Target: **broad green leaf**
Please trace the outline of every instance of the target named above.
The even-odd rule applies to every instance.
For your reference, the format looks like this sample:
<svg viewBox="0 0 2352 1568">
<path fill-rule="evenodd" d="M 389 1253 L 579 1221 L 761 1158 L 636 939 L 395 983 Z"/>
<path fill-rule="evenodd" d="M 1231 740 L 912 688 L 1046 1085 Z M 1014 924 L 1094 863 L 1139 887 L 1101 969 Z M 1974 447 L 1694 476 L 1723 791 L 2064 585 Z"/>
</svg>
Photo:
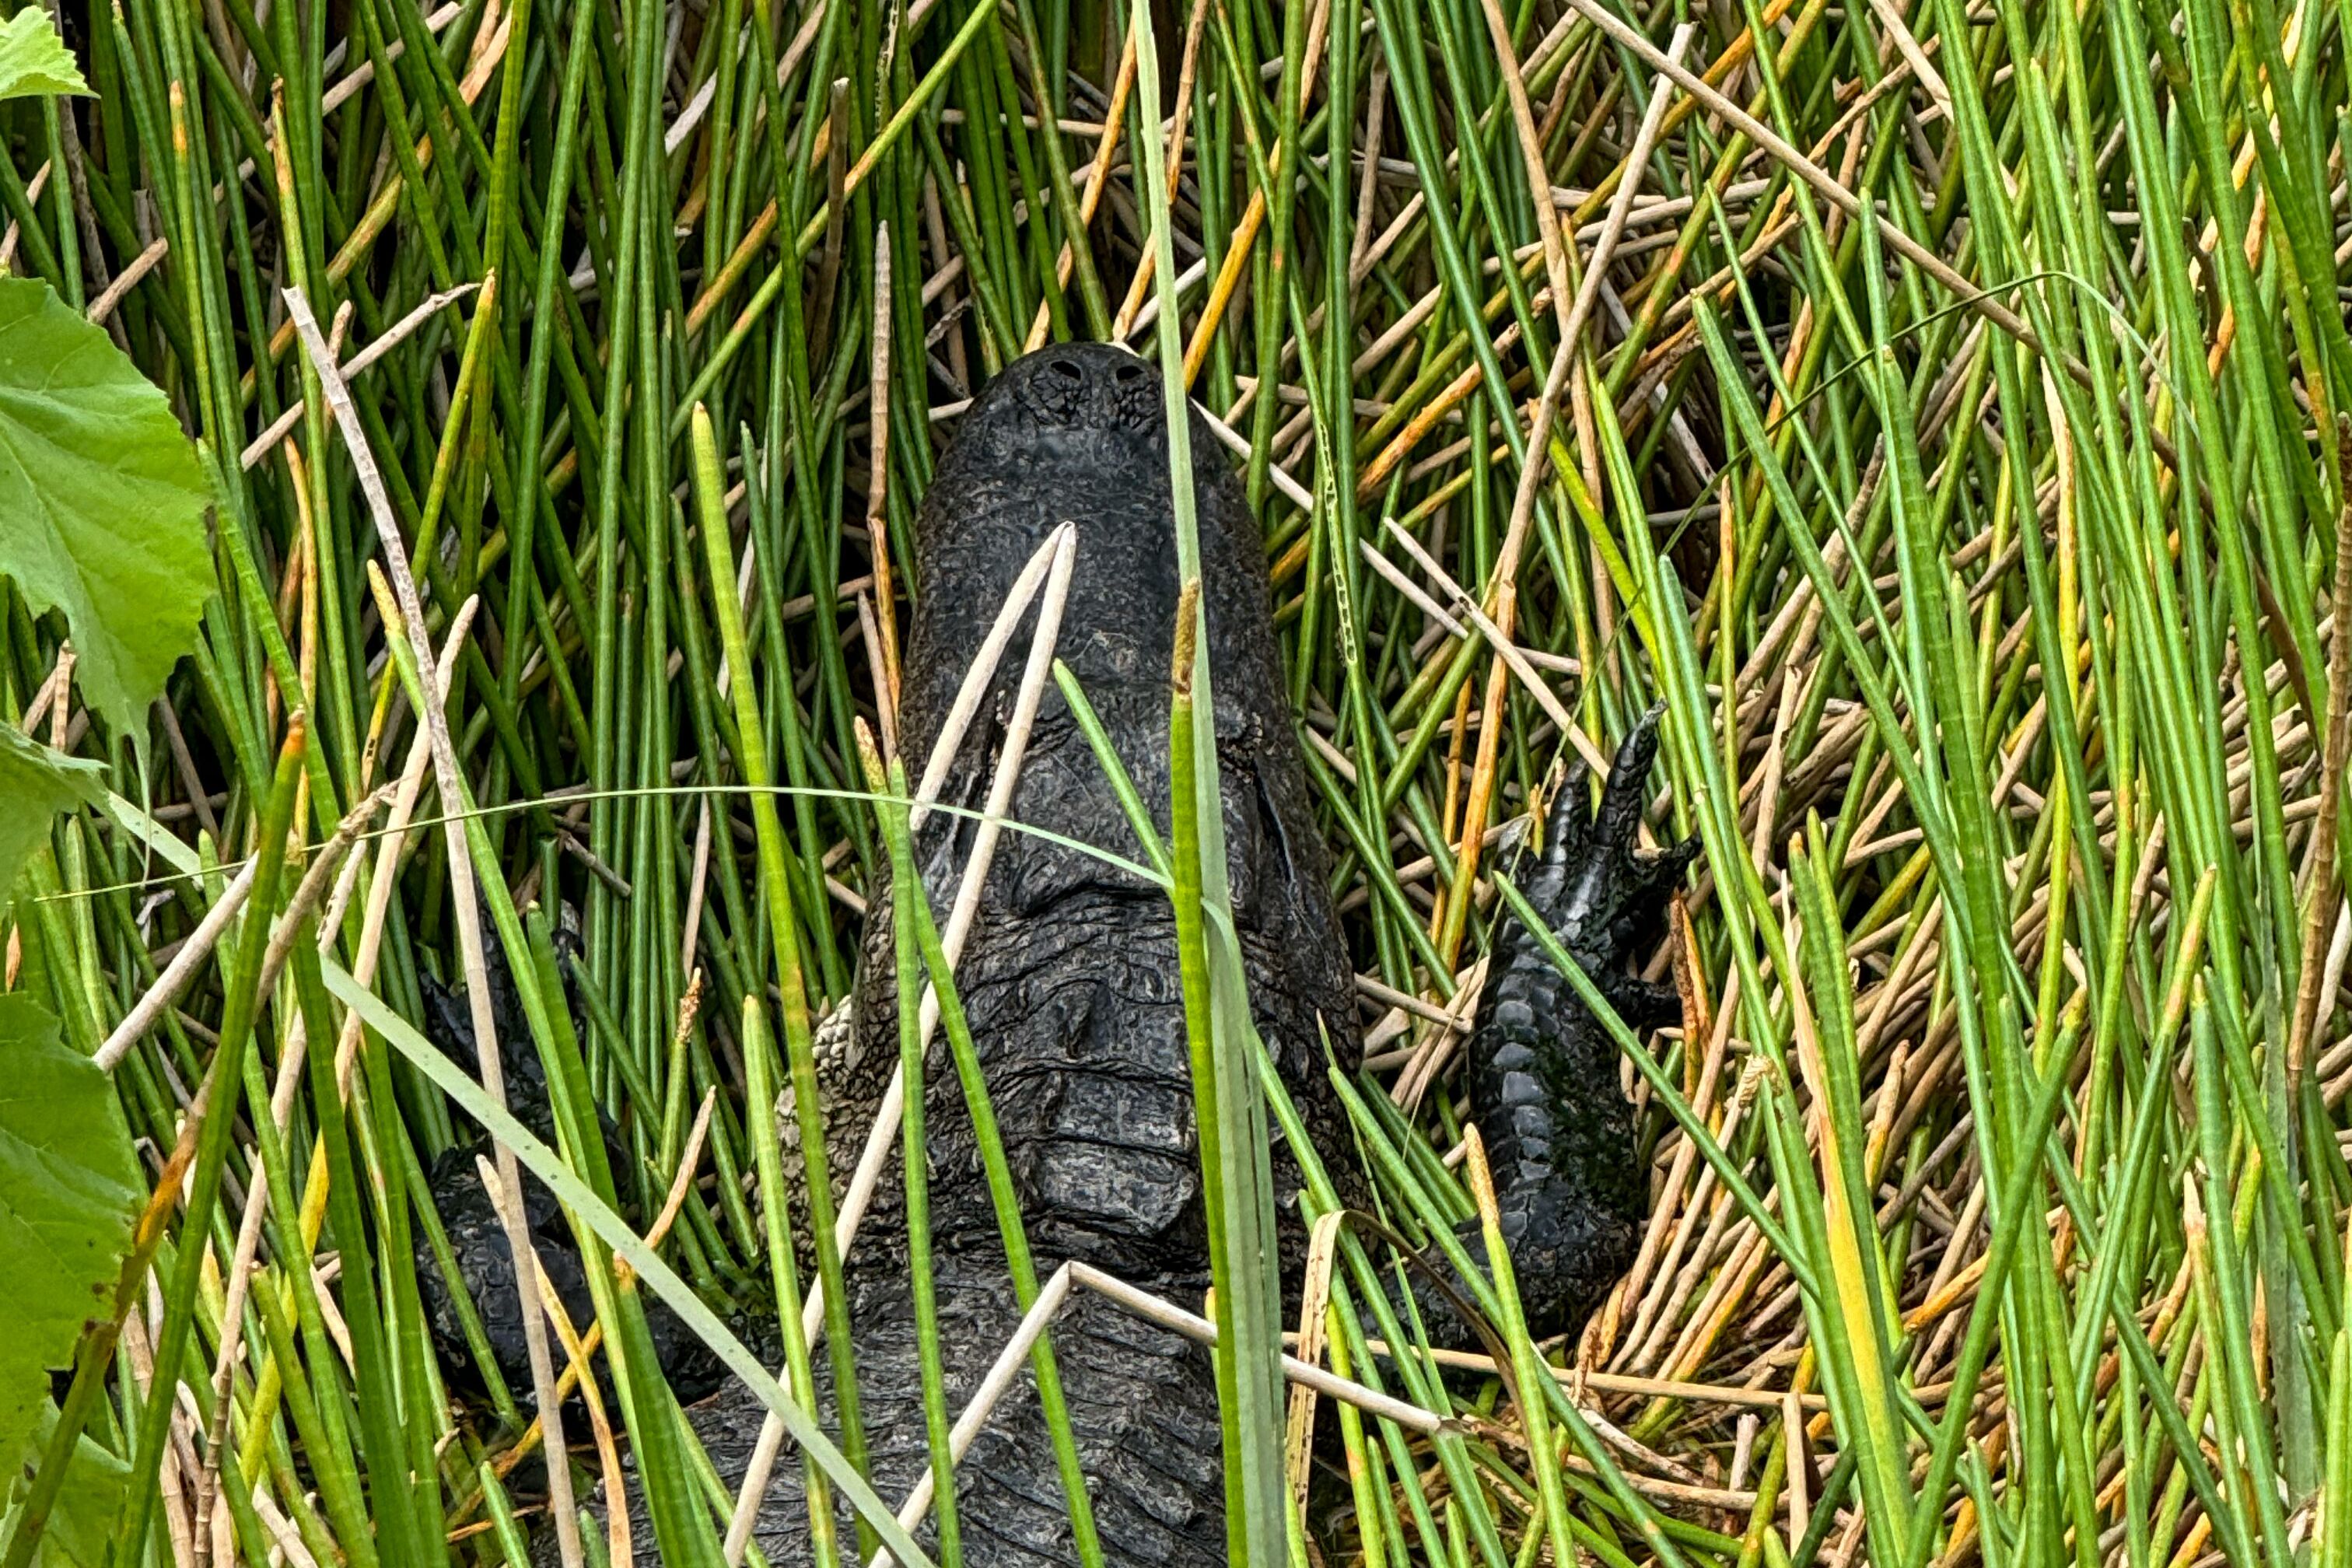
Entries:
<svg viewBox="0 0 2352 1568">
<path fill-rule="evenodd" d="M 95 763 L 70 758 L 40 744 L 14 726 L 0 722 L 0 799 L 9 803 L 7 811 L 0 812 L 0 902 L 5 900 L 28 855 L 47 833 L 53 816 L 77 803 L 103 804 L 105 768 Z"/>
<path fill-rule="evenodd" d="M 52 1369 L 68 1364 L 85 1321 L 106 1312 L 144 1193 L 126 1128 L 108 1075 L 60 1041 L 55 1019 L 28 995 L 0 995 L 0 1258 L 6 1260 L 6 1290 L 0 1294 L 0 1473 L 16 1474 L 38 1436 Z"/>
<path fill-rule="evenodd" d="M 88 95 L 90 90 L 41 5 L 27 3 L 0 27 L 0 100 L 54 94 Z"/>
<path fill-rule="evenodd" d="M 128 1462 L 102 1447 L 85 1434 L 77 1437 L 75 1451 L 30 1562 L 32 1568 L 100 1568 L 117 1523 L 130 1469 Z M 42 1410 L 38 1439 L 45 1447 L 52 1439 L 59 1413 L 53 1402 Z M 14 1511 L 0 1522 L 0 1544 L 10 1542 L 18 1518 Z"/>
<path fill-rule="evenodd" d="M 215 577 L 202 516 L 213 497 L 206 475 L 163 396 L 107 338 L 37 279 L 0 279 L 0 574 L 12 577 L 34 611 L 63 610 L 79 656 L 78 677 L 92 708 L 117 728 L 143 736 L 142 710 L 162 689 L 174 661 L 188 650 Z"/>
</svg>

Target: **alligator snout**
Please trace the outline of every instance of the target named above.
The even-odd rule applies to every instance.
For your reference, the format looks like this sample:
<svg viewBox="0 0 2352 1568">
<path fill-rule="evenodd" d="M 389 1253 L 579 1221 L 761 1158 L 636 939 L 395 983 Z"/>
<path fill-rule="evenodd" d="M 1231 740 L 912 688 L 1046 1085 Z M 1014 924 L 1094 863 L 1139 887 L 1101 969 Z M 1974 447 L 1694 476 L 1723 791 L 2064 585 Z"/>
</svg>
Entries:
<svg viewBox="0 0 2352 1568">
<path fill-rule="evenodd" d="M 1131 353 L 1107 344 L 1073 344 L 1046 349 L 1007 368 L 1001 377 L 1003 389 L 1039 427 L 1156 435 L 1161 427 L 1160 380 L 1151 367 Z"/>
</svg>

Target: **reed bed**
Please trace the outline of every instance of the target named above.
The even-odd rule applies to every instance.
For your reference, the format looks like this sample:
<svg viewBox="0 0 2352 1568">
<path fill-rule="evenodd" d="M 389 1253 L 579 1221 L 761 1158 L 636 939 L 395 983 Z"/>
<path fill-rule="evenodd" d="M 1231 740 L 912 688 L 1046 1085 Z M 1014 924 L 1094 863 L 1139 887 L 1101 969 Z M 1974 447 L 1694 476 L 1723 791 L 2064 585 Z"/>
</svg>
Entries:
<svg viewBox="0 0 2352 1568">
<path fill-rule="evenodd" d="M 650 1547 L 595 1518 L 629 1447 L 669 1561 L 728 1562 L 728 1499 L 641 1349 L 643 1294 L 695 1309 L 780 1414 L 846 1338 L 819 1037 L 852 989 L 866 899 L 912 870 L 894 716 L 918 502 L 972 391 L 1024 349 L 1067 337 L 1127 342 L 1208 414 L 1263 521 L 1276 620 L 1360 984 L 1363 1068 L 1343 1085 L 1384 1226 L 1339 1225 L 1281 1304 L 1227 1259 L 1228 1462 L 1253 1474 L 1236 1560 L 1341 1564 L 2352 1566 L 2352 1354 L 2344 1225 L 2352 1032 L 2341 799 L 2352 732 L 2352 342 L 2344 322 L 2348 11 L 2304 0 L 1211 0 L 1102 7 L 1040 0 L 352 0 L 345 5 L 127 1 L 52 13 L 89 93 L 0 101 L 0 269 L 44 283 L 166 395 L 209 479 L 208 595 L 160 691 L 93 685 L 95 629 L 6 586 L 0 706 L 45 770 L 88 761 L 15 887 L 5 980 L 110 1077 L 110 1111 L 58 1141 L 129 1139 L 139 1189 L 7 1473 L 0 1564 L 522 1563 L 535 1530 L 570 1563 Z M 1431 1354 L 1389 1307 L 1392 1236 L 1449 1238 L 1482 1195 L 1457 1071 L 1529 807 L 1663 704 L 1654 839 L 1706 845 L 1648 973 L 1681 989 L 1683 1026 L 1622 1043 L 1654 1199 L 1634 1268 L 1577 1342 L 1535 1343 L 1501 1290 L 1490 1355 Z M 620 1337 L 619 1379 L 543 1434 L 504 1386 L 453 1397 L 423 1320 L 411 1238 L 440 1236 L 423 1173 L 461 1131 L 453 1106 L 494 1128 L 493 1187 L 536 1172 L 582 1220 L 598 1320 L 544 1330 L 541 1392 Z M 512 969 L 555 1102 L 569 1159 L 544 1149 L 419 1037 L 425 978 L 484 987 L 494 952 Z M 773 1485 L 841 1489 L 867 1511 L 821 1559 L 864 1559 L 903 1500 L 861 1493 L 858 1429 L 800 1417 Z M 1247 1218 L 1249 1162 L 1289 1109 L 1219 1032 L 1214 1184 Z M 1180 820 L 1153 872 L 1202 908 L 1197 825 Z M 763 1371 L 727 1332 L 730 1313 L 762 1313 L 794 1350 Z M 901 985 L 950 981 L 951 942 L 908 930 Z M 553 929 L 575 912 L 582 1030 L 562 1005 Z M 986 1024 L 948 1007 L 931 1073 Z M 1031 1268 L 1033 1296 L 1125 1286 Z M 1202 1331 L 1202 1301 L 1128 1303 Z"/>
</svg>

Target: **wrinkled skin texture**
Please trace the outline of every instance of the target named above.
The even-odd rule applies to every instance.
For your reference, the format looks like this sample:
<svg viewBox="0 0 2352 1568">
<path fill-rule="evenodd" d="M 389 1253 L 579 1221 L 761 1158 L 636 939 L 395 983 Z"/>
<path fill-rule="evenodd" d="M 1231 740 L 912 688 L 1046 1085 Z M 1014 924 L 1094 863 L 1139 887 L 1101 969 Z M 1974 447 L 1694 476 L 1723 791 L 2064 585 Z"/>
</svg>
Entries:
<svg viewBox="0 0 2352 1568">
<path fill-rule="evenodd" d="M 1530 1332 L 1540 1338 L 1578 1330 L 1633 1260 L 1647 1201 L 1646 1173 L 1637 1163 L 1632 1109 L 1619 1090 L 1619 1048 L 1524 925 L 1507 917 L 1498 923 L 1467 1056 L 1470 1096 L 1496 1188 L 1499 1226 Z M 1541 857 L 1515 879 L 1529 904 L 1626 1024 L 1639 1032 L 1681 1017 L 1677 992 L 1628 973 L 1629 962 L 1654 949 L 1667 900 L 1699 847 L 1694 838 L 1648 858 L 1633 850 L 1645 784 L 1655 755 L 1654 711 L 1631 731 L 1616 756 L 1597 816 L 1590 814 L 1586 771 L 1576 766 L 1554 799 Z M 1427 1277 L 1433 1270 L 1463 1299 L 1475 1299 L 1433 1246 L 1412 1286 L 1433 1342 L 1458 1347 L 1470 1342 L 1470 1328 Z M 1481 1225 L 1473 1218 L 1457 1232 L 1473 1260 L 1485 1260 Z"/>
<path fill-rule="evenodd" d="M 957 976 L 1040 1278 L 1076 1258 L 1194 1308 L 1209 1282 L 1197 1138 L 1171 906 L 1162 889 L 1075 849 L 1013 831 L 1003 835 Z M 1179 584 L 1161 391 L 1151 367 L 1117 349 L 1066 345 L 1008 366 L 969 411 L 920 510 L 917 568 L 921 595 L 905 664 L 900 733 L 910 773 L 920 771 L 975 653 L 1024 564 L 1059 523 L 1077 525 L 1076 569 L 1056 647 L 1085 689 L 1164 835 L 1167 822 L 1169 682 Z M 1276 655 L 1259 528 L 1204 426 L 1194 421 L 1192 449 L 1233 900 L 1256 1022 L 1318 1145 L 1344 1149 L 1344 1115 L 1328 1081 L 1324 1032 L 1353 1068 L 1353 993 Z M 1224 1539 L 1214 1379 L 1208 1352 L 1081 1291 L 1055 1322 L 1051 1337 L 1106 1557 L 1118 1564 L 1222 1564 Z M 930 1215 L 950 1411 L 961 1409 L 1021 1319 L 968 1112 L 941 1035 L 926 1070 Z M 878 1492 L 895 1503 L 928 1463 L 896 1160 L 846 1264 L 860 1405 Z M 958 1512 L 967 1563 L 988 1567 L 1076 1562 L 1058 1472 L 1030 1374 L 1024 1372 L 959 1472 Z M 1144 856 L 1076 723 L 1049 687 L 1025 753 L 1011 817 L 1140 861 Z M 847 1059 L 827 1122 L 835 1180 L 849 1171 L 898 1055 L 893 933 L 886 898 L 873 911 Z M 942 801 L 976 809 L 985 800 L 1022 672 L 1024 626 L 948 773 Z M 937 813 L 915 847 L 936 917 L 944 922 L 974 831 L 971 819 Z M 740 1474 L 761 1415 L 749 1396 L 731 1389 L 689 1413 L 723 1475 Z M 768 1491 L 757 1537 L 772 1563 L 807 1561 L 805 1500 L 789 1464 Z M 1286 1252 L 1301 1248 L 1296 1163 L 1276 1151 Z"/>
<path fill-rule="evenodd" d="M 1003 835 L 957 977 L 1041 1272 L 1067 1257 L 1178 1290 L 1206 1276 L 1199 1165 L 1171 905 L 1163 890 L 1090 856 L 1026 833 Z M 1023 565 L 1059 522 L 1076 523 L 1077 559 L 1055 652 L 1078 679 L 1164 837 L 1168 826 L 1170 672 L 1179 583 L 1160 387 L 1156 372 L 1121 350 L 1073 344 L 1030 356 L 1002 373 L 970 412 L 928 495 L 918 527 L 921 602 L 909 647 L 900 728 L 911 773 L 929 752 L 968 667 Z M 1196 417 L 1191 437 L 1232 897 L 1256 1021 L 1318 1145 L 1331 1148 L 1346 1123 L 1327 1076 L 1318 1018 L 1352 1069 L 1353 994 L 1274 640 L 1260 531 L 1209 431 Z M 1050 687 L 1025 752 L 1012 818 L 1140 861 L 1144 857 L 1083 735 Z M 846 1169 L 898 1056 L 894 956 L 886 896 L 870 921 L 852 1049 L 831 1134 L 836 1173 Z M 930 1075 L 931 1222 L 941 1250 L 1001 1247 L 962 1099 L 940 1044 Z M 950 772 L 941 800 L 976 809 L 984 803 L 1022 671 L 1017 641 Z M 936 917 L 944 921 L 977 825 L 942 812 L 929 819 L 916 850 Z M 1297 1188 L 1295 1165 L 1277 1158 L 1277 1192 L 1287 1208 Z M 869 1229 L 878 1257 L 901 1226 Z"/>
</svg>

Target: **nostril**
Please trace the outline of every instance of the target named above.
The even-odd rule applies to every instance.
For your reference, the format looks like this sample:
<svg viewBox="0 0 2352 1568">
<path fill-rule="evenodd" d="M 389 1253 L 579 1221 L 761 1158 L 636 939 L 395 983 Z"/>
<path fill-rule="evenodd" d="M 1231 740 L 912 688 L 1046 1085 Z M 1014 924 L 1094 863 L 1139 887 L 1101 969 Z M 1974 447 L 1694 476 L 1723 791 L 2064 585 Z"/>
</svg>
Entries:
<svg viewBox="0 0 2352 1568">
<path fill-rule="evenodd" d="M 1121 365 L 1115 373 L 1115 378 L 1121 385 L 1132 385 L 1143 379 L 1146 373 L 1144 367 L 1139 363 L 1131 362 Z"/>
<path fill-rule="evenodd" d="M 1083 380 L 1083 372 L 1076 363 L 1066 358 L 1056 358 L 1048 362 L 1048 368 L 1061 378 L 1072 383 L 1077 383 Z"/>
</svg>

